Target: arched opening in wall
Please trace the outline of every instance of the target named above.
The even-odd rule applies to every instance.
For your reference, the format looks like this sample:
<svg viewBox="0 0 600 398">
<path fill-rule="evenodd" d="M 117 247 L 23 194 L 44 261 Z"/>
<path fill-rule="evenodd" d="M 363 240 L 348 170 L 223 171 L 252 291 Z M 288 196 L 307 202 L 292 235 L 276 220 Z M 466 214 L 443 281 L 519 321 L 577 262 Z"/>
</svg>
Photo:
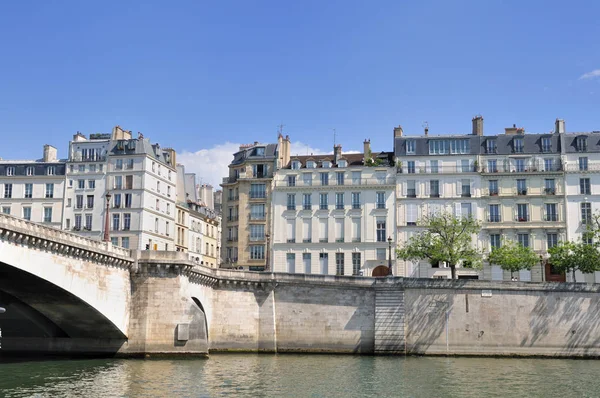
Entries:
<svg viewBox="0 0 600 398">
<path fill-rule="evenodd" d="M 200 310 L 202 313 L 204 321 L 204 325 L 206 334 L 206 339 L 208 343 L 209 337 L 209 332 L 207 320 L 206 312 L 201 302 L 196 297 L 192 297 L 192 299 L 196 305 Z"/>
<path fill-rule="evenodd" d="M 384 277 L 388 276 L 388 267 L 383 265 L 380 265 L 373 269 L 372 276 L 375 277 Z"/>
</svg>

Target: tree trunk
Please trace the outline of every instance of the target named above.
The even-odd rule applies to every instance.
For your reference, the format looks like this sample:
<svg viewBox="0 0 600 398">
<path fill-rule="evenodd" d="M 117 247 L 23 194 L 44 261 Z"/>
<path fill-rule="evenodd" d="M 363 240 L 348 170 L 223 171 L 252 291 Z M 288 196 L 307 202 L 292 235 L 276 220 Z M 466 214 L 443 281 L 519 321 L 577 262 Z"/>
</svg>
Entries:
<svg viewBox="0 0 600 398">
<path fill-rule="evenodd" d="M 574 267 L 572 270 L 573 280 L 573 282 L 576 283 L 576 275 L 575 273 L 576 271 Z"/>
<path fill-rule="evenodd" d="M 456 274 L 456 266 L 453 264 L 448 265 L 450 266 L 451 272 L 451 278 L 454 279 L 452 280 L 457 279 Z"/>
</svg>

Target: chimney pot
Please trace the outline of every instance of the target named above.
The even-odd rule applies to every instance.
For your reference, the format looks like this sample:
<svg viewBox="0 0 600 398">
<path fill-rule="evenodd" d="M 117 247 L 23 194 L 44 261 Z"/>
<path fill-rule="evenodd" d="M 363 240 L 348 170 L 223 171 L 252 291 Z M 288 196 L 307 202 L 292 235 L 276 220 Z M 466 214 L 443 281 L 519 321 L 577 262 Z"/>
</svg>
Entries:
<svg viewBox="0 0 600 398">
<path fill-rule="evenodd" d="M 394 138 L 401 137 L 402 137 L 403 133 L 403 129 L 399 124 L 399 126 L 394 128 Z"/>
<path fill-rule="evenodd" d="M 484 118 L 480 115 L 476 115 L 472 120 L 472 134 L 482 136 L 483 134 L 483 124 Z"/>
</svg>

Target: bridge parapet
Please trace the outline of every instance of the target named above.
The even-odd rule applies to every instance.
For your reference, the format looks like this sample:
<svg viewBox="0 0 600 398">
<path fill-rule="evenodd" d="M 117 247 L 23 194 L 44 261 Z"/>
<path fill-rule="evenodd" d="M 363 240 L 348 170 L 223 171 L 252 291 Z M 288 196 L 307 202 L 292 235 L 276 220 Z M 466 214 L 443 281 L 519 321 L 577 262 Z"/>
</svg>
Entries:
<svg viewBox="0 0 600 398">
<path fill-rule="evenodd" d="M 87 260 L 121 266 L 130 267 L 133 263 L 130 250 L 114 246 L 109 242 L 98 241 L 50 227 L 28 221 L 5 214 L 0 214 L 0 238 L 19 244 L 51 251 L 61 255 L 81 257 Z"/>
</svg>

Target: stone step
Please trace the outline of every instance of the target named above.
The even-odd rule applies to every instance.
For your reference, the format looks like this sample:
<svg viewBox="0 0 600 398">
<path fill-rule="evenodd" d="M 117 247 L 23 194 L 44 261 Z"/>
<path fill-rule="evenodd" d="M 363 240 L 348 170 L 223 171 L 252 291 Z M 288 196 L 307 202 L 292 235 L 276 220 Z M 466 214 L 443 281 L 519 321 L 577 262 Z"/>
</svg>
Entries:
<svg viewBox="0 0 600 398">
<path fill-rule="evenodd" d="M 375 328 L 374 332 L 375 342 L 374 352 L 381 354 L 405 354 L 405 339 L 404 318 L 405 314 L 404 299 L 404 291 L 393 289 L 385 290 L 377 290 L 375 300 Z"/>
</svg>

